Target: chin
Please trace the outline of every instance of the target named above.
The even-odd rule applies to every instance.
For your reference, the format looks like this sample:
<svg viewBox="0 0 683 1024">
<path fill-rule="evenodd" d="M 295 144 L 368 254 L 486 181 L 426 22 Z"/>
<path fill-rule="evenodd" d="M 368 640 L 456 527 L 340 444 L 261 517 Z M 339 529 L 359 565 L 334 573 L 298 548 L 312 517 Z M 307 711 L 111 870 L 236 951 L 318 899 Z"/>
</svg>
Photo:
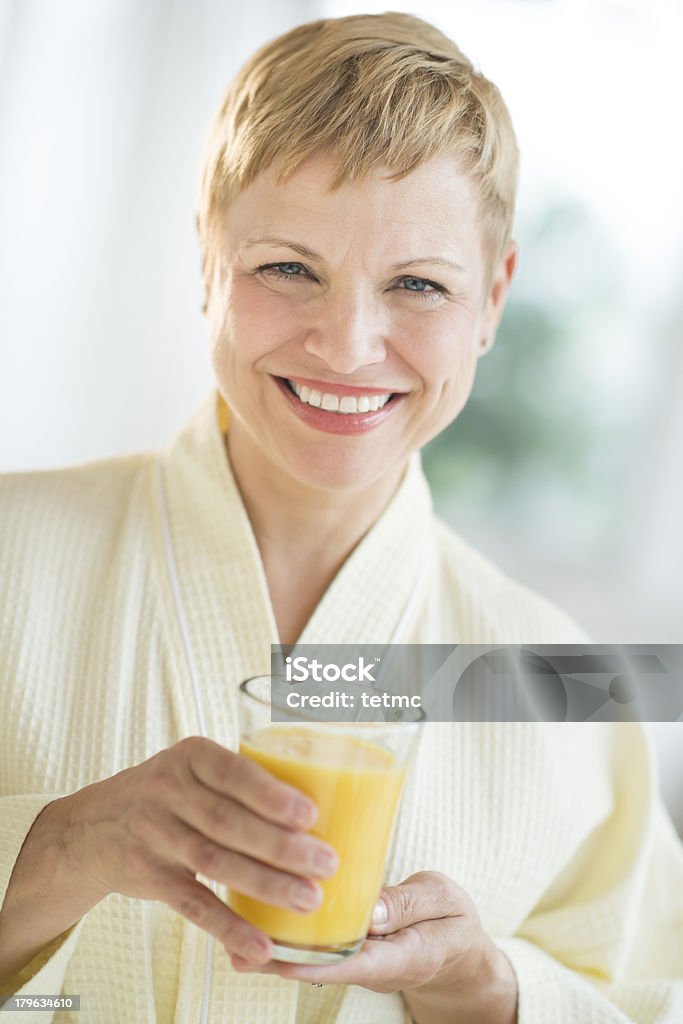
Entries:
<svg viewBox="0 0 683 1024">
<path fill-rule="evenodd" d="M 286 467 L 289 475 L 305 486 L 326 491 L 346 492 L 367 487 L 380 479 L 398 471 L 400 466 L 405 464 L 406 458 L 388 461 L 379 458 L 377 453 L 343 452 L 337 446 L 337 450 L 320 450 L 309 454 L 301 453 L 296 457 L 289 453 Z"/>
</svg>

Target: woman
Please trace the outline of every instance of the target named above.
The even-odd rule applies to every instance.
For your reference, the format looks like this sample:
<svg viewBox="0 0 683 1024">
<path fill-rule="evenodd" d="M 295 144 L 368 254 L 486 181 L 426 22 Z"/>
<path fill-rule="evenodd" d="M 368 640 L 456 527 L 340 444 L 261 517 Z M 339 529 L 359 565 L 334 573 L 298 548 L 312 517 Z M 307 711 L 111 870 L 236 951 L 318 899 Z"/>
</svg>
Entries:
<svg viewBox="0 0 683 1024">
<path fill-rule="evenodd" d="M 2 479 L 2 770 L 0 990 L 7 993 L 80 992 L 87 1020 L 283 1022 L 606 1022 L 674 1020 L 681 968 L 683 856 L 656 792 L 651 753 L 639 726 L 428 724 L 404 803 L 372 938 L 356 957 L 336 967 L 299 967 L 272 962 L 270 940 L 224 906 L 226 886 L 305 913 L 320 902 L 319 881 L 337 870 L 336 853 L 308 833 L 317 813 L 309 801 L 237 754 L 236 688 L 243 678 L 269 670 L 270 643 L 576 642 L 583 634 L 562 613 L 504 576 L 434 519 L 418 453 L 467 403 L 479 358 L 492 346 L 518 256 L 512 233 L 518 155 L 509 116 L 498 92 L 442 33 L 416 18 L 387 13 L 303 25 L 258 51 L 233 82 L 211 129 L 204 157 L 198 219 L 217 389 L 166 451 Z"/>
</svg>

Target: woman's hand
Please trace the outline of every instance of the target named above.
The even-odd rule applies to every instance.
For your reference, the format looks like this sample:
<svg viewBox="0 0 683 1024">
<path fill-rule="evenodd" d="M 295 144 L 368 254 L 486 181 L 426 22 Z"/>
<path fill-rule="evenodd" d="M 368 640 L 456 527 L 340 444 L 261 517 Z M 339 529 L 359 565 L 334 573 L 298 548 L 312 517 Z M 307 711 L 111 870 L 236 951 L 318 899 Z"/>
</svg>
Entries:
<svg viewBox="0 0 683 1024">
<path fill-rule="evenodd" d="M 327 844 L 304 832 L 313 825 L 318 811 L 308 798 L 255 763 L 207 739 L 192 736 L 137 765 L 62 799 L 69 804 L 64 849 L 86 884 L 100 890 L 102 898 L 112 891 L 143 899 L 160 900 L 218 939 L 229 954 L 243 953 L 256 963 L 269 961 L 272 946 L 268 938 L 237 915 L 194 877 L 197 872 L 266 902 L 302 913 L 317 908 L 323 892 L 313 879 L 331 877 L 338 865 L 337 855 Z"/>
<path fill-rule="evenodd" d="M 287 978 L 321 984 L 354 984 L 384 993 L 401 991 L 415 1020 L 420 1024 L 460 1024 L 484 1020 L 489 1024 L 515 1024 L 517 998 L 515 978 L 509 963 L 482 928 L 475 906 L 465 891 L 446 875 L 436 872 L 417 872 L 397 886 L 383 888 L 369 938 L 356 956 L 331 967 L 290 965 L 273 962 L 265 966 L 252 963 L 241 954 L 231 956 L 233 965 L 238 972 L 258 970 Z M 378 919 L 384 910 L 387 915 L 383 924 Z"/>
</svg>

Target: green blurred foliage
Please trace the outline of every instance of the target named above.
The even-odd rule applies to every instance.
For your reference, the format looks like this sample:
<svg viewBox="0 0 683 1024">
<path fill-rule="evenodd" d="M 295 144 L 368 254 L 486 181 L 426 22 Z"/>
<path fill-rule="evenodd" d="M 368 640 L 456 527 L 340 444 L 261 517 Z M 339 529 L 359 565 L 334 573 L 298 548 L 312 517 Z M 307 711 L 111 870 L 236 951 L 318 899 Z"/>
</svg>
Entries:
<svg viewBox="0 0 683 1024">
<path fill-rule="evenodd" d="M 542 203 L 536 213 L 529 212 L 521 232 L 521 273 L 512 285 L 494 349 L 480 361 L 472 395 L 461 415 L 423 450 L 423 465 L 431 485 L 437 509 L 447 520 L 472 521 L 505 517 L 505 529 L 534 531 L 534 513 L 543 516 L 543 508 L 561 512 L 560 518 L 580 523 L 583 544 L 602 544 L 606 533 L 615 528 L 615 505 L 609 467 L 621 461 L 611 457 L 615 439 L 605 427 L 600 388 L 609 389 L 609 381 L 596 379 L 590 349 L 600 321 L 619 305 L 623 269 L 612 242 L 589 209 L 569 199 Z"/>
<path fill-rule="evenodd" d="M 480 365 L 472 394 L 466 407 L 453 423 L 428 445 L 423 453 L 425 469 L 437 496 L 451 489 L 490 494 L 519 487 L 521 476 L 542 472 L 563 475 L 581 475 L 591 436 L 591 424 L 568 405 L 564 385 L 564 354 L 571 337 L 568 329 L 546 309 L 528 302 L 510 300 L 496 344 Z"/>
</svg>

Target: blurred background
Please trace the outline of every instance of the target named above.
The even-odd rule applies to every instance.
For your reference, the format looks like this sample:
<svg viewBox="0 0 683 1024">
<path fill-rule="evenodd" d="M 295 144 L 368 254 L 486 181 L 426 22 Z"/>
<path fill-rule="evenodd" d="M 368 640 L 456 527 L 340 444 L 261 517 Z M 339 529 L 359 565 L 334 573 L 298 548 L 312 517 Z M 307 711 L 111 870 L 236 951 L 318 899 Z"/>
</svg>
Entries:
<svg viewBox="0 0 683 1024">
<path fill-rule="evenodd" d="M 482 361 L 471 403 L 454 424 L 426 450 L 424 458 L 440 512 L 463 536 L 510 574 L 539 590 L 574 615 L 597 641 L 609 643 L 683 643 L 683 202 L 683 146 L 677 125 L 683 85 L 683 4 L 675 0 L 423 0 L 421 4 L 298 0 L 191 0 L 0 0 L 0 471 L 50 467 L 163 445 L 179 428 L 212 386 L 194 219 L 199 157 L 208 123 L 233 72 L 257 45 L 306 19 L 394 9 L 417 13 L 441 27 L 501 90 L 512 114 L 523 155 L 516 236 L 521 246 L 520 266 L 494 350 Z M 683 724 L 655 726 L 665 793 L 679 828 L 683 828 Z"/>
</svg>

